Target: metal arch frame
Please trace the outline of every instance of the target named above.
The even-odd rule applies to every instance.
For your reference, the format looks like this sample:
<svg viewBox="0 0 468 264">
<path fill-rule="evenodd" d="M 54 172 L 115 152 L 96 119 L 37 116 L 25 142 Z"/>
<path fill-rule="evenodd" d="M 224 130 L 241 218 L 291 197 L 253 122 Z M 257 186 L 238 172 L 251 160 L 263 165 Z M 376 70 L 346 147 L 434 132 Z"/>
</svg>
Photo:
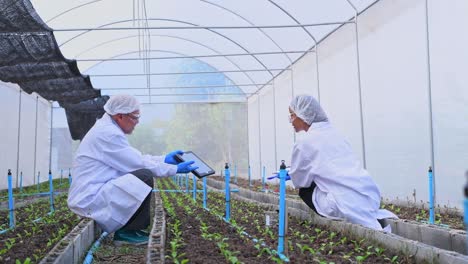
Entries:
<svg viewBox="0 0 468 264">
<path fill-rule="evenodd" d="M 151 21 L 155 20 L 156 21 L 165 21 L 191 25 L 195 27 L 199 27 L 201 28 L 209 31 L 226 39 L 248 53 L 250 53 L 250 51 L 248 50 L 240 44 L 225 35 L 218 32 L 210 28 L 206 27 L 200 27 L 199 25 L 185 21 L 179 20 L 170 19 L 158 18 L 149 18 L 144 21 L 152 20 Z M 135 20 L 119 20 L 121 21 L 117 21 L 102 25 L 92 29 L 88 29 L 85 31 L 76 35 L 73 37 L 60 44 L 59 47 L 61 47 L 72 40 L 78 37 L 94 30 L 98 28 L 103 28 L 103 27 L 115 24 L 129 22 Z M 253 55 L 251 56 L 261 65 L 266 69 L 268 69 L 267 68 L 260 59 Z M 269 72 L 272 77 L 273 77 L 273 73 Z"/>
<path fill-rule="evenodd" d="M 255 25 L 255 24 L 251 22 L 251 21 L 239 14 L 224 6 L 210 2 L 207 0 L 200 0 L 200 1 L 214 6 L 224 10 L 238 17 L 246 22 L 251 25 Z M 283 48 L 267 33 L 261 28 L 258 28 L 259 31 L 263 34 L 269 39 L 270 39 L 273 44 L 280 50 L 284 52 Z M 292 65 L 293 62 L 292 59 L 286 54 L 286 57 Z"/>
<path fill-rule="evenodd" d="M 180 39 L 199 45 L 208 49 L 217 54 L 223 55 L 220 52 L 208 46 L 193 40 L 188 39 L 176 36 L 166 35 L 160 35 L 150 34 L 150 37 L 157 36 Z M 133 36 L 128 36 L 111 40 L 107 41 L 104 42 L 90 48 L 78 54 L 77 56 L 79 56 L 86 52 L 87 52 L 93 49 L 112 42 L 116 41 L 133 37 L 139 37 L 139 35 L 131 35 Z M 227 57 L 224 58 L 229 61 L 233 65 L 240 70 L 242 70 L 242 68 L 236 63 Z M 252 83 L 256 83 L 255 82 L 249 74 L 245 73 L 244 74 Z M 207 64 L 211 66 L 211 64 L 207 63 Z M 212 67 L 215 68 L 217 67 Z"/>
<path fill-rule="evenodd" d="M 315 52 L 316 71 L 317 79 L 318 100 L 320 103 L 320 89 L 319 74 L 318 53 L 318 43 L 315 37 L 303 26 L 301 24 L 297 19 L 282 7 L 278 4 L 272 0 L 268 0 L 270 3 L 279 9 L 294 21 L 296 24 L 301 25 L 300 27 L 307 33 L 314 42 L 314 46 L 309 49 L 309 52 L 313 50 L 314 48 Z M 305 54 L 308 53 L 308 52 L 303 53 Z"/>
<path fill-rule="evenodd" d="M 354 24 L 356 43 L 355 41 L 356 51 L 357 72 L 358 86 L 359 109 L 360 115 L 361 140 L 361 149 L 363 161 L 363 166 L 366 170 L 367 166 L 366 151 L 365 141 L 364 118 L 363 112 L 362 97 L 361 73 L 360 64 L 360 53 L 359 40 L 358 23 L 358 19 L 359 11 L 350 0 L 345 0 L 354 11 Z"/>
<path fill-rule="evenodd" d="M 123 56 L 125 55 L 140 52 L 138 51 L 131 51 L 133 52 L 124 53 L 113 56 L 115 57 L 119 56 Z M 91 66 L 90 68 L 86 69 L 86 71 L 90 70 L 91 68 L 95 67 L 100 64 L 107 61 L 101 61 Z M 185 54 L 171 51 L 167 51 L 161 50 L 161 52 L 173 53 L 174 54 L 183 55 Z M 226 79 L 230 80 L 232 83 L 236 84 L 236 82 L 235 82 L 225 74 L 222 75 L 224 75 Z M 210 64 L 200 60 L 196 59 L 193 59 L 207 64 L 215 69 L 217 69 L 218 68 L 214 67 Z M 220 71 L 216 71 L 218 72 L 211 72 L 214 73 L 223 73 Z M 243 92 L 244 92 L 241 88 L 240 90 Z M 144 75 L 148 75 L 146 74 L 141 74 Z M 244 72 L 243 70 L 242 72 Z"/>
<path fill-rule="evenodd" d="M 87 2 L 80 5 L 75 6 L 66 10 L 51 18 L 44 23 L 48 23 L 53 20 L 69 12 L 87 5 L 93 4 L 97 2 L 104 1 L 102 0 L 94 0 Z"/>
</svg>

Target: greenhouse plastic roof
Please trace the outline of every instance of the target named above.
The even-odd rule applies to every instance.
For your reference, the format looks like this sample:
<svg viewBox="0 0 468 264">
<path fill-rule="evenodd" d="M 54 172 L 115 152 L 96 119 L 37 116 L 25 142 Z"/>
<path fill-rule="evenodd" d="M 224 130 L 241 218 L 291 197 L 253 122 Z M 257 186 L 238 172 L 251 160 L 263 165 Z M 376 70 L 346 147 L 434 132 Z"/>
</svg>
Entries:
<svg viewBox="0 0 468 264">
<path fill-rule="evenodd" d="M 71 131 L 74 139 L 80 138 L 85 134 L 73 130 L 79 128 L 73 125 L 82 117 L 83 121 L 95 123 L 89 116 L 90 108 L 102 113 L 102 100 L 97 99 L 103 94 L 127 93 L 138 96 L 142 103 L 199 102 L 242 102 L 268 84 L 277 75 L 289 67 L 308 52 L 314 52 L 315 45 L 344 23 L 353 23 L 355 15 L 372 5 L 376 0 L 239 0 L 235 1 L 195 0 L 148 1 L 98 0 L 71 1 L 55 0 L 35 0 L 31 3 L 26 0 L 0 0 L 0 80 L 18 83 L 27 93 L 36 92 L 47 99 L 59 102 L 66 109 Z M 81 108 L 75 106 L 83 101 L 88 112 L 80 114 Z"/>
</svg>

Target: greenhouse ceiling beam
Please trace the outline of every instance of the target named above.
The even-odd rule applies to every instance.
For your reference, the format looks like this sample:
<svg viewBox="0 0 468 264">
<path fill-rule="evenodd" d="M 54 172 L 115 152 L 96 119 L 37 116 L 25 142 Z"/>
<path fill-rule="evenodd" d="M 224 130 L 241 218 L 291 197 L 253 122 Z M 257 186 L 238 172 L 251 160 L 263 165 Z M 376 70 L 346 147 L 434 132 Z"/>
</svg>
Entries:
<svg viewBox="0 0 468 264">
<path fill-rule="evenodd" d="M 281 71 L 285 70 L 281 68 L 279 69 L 258 69 L 236 70 L 227 70 L 211 71 L 189 72 L 173 72 L 151 73 L 145 73 L 123 74 L 89 74 L 89 76 L 98 77 L 120 77 L 137 76 L 158 75 L 183 75 L 188 74 L 186 75 L 195 74 L 206 74 L 227 73 L 236 73 L 251 72 L 255 72 L 276 71 Z"/>
<path fill-rule="evenodd" d="M 249 20 L 238 13 L 220 4 L 209 2 L 211 1 L 203 0 L 202 0 L 200 1 L 213 6 L 214 6 L 223 10 L 229 13 L 234 15 L 250 25 L 255 25 L 254 23 Z M 273 43 L 276 47 L 282 51 L 284 51 L 280 45 L 266 32 L 263 29 L 259 28 L 258 30 Z M 291 65 L 293 62 L 292 60 L 288 54 L 285 54 L 285 56 L 289 61 Z"/>
<path fill-rule="evenodd" d="M 237 83 L 234 81 L 228 76 L 224 74 L 224 77 L 234 84 Z M 208 63 L 205 62 L 198 59 L 193 59 L 207 64 L 211 67 L 215 69 L 217 69 L 217 68 Z M 105 61 L 102 61 L 98 63 L 93 65 L 89 68 L 85 71 L 87 71 L 92 68 L 104 62 Z M 132 52 L 116 55 L 117 56 L 125 55 L 135 53 L 140 51 L 132 51 Z M 180 53 L 168 51 L 164 51 L 164 52 L 177 54 L 180 55 L 185 55 Z M 250 77 L 248 74 L 244 73 L 248 79 L 252 81 L 252 83 L 255 83 Z M 144 74 L 139 74 L 142 75 L 148 75 L 148 73 L 142 73 Z M 149 87 L 145 88 L 147 89 L 151 88 Z M 92 76 L 94 75 L 90 75 L 88 76 Z"/>
<path fill-rule="evenodd" d="M 310 48 L 308 52 L 311 52 L 313 48 L 314 50 L 315 48 L 315 53 L 316 73 L 316 79 L 318 95 L 318 100 L 320 103 L 320 83 L 319 79 L 320 74 L 319 73 L 318 52 L 317 50 L 318 46 L 318 42 L 316 38 L 304 27 L 301 27 L 306 34 L 311 38 L 314 43 L 314 45 Z M 269 0 L 269 2 L 279 9 L 289 17 L 297 24 L 301 24 L 299 20 L 298 20 L 291 14 L 278 4 L 272 0 Z M 281 74 L 280 72 L 278 75 Z M 291 88 L 294 89 L 294 87 Z M 304 55 L 306 54 L 305 52 Z M 294 95 L 294 90 L 293 93 Z"/>
<path fill-rule="evenodd" d="M 55 32 L 63 32 L 86 31 L 100 31 L 123 30 L 194 30 L 205 30 L 228 29 L 274 29 L 276 28 L 281 29 L 286 28 L 313 27 L 322 26 L 337 25 L 341 25 L 355 22 L 351 21 L 340 21 L 338 22 L 310 23 L 306 24 L 273 25 L 251 26 L 187 26 L 171 26 L 149 27 L 112 27 L 106 28 L 102 27 L 86 28 L 56 28 L 52 30 Z M 154 20 L 152 17 L 147 20 Z M 127 22 L 125 21 L 117 21 L 120 22 Z"/>
<path fill-rule="evenodd" d="M 252 94 L 256 94 L 254 93 L 185 93 L 181 94 L 173 93 L 171 94 L 153 94 L 149 95 L 141 94 L 133 94 L 133 96 L 146 97 L 159 97 L 178 96 L 210 96 L 214 95 L 218 96 L 227 95 L 239 95 Z"/>
<path fill-rule="evenodd" d="M 120 56 L 136 53 L 137 52 L 128 52 L 130 53 L 119 54 L 104 61 L 99 61 L 98 63 L 94 64 L 90 67 L 85 70 L 86 71 L 106 61 L 115 59 L 115 57 Z M 171 53 L 176 54 L 180 56 L 186 56 L 188 55 L 182 53 L 166 50 L 149 50 L 152 52 L 160 52 Z M 235 67 L 241 71 L 241 67 L 236 63 L 230 59 L 226 57 L 226 61 L 227 60 Z M 199 62 L 207 64 L 211 67 L 216 69 L 218 68 L 214 66 L 210 63 L 203 60 L 200 60 L 196 58 L 192 58 L 195 60 L 199 61 Z M 195 42 L 187 39 L 183 39 L 198 44 L 199 44 L 213 51 L 213 52 L 217 53 L 219 52 L 211 48 L 200 43 Z M 244 74 L 252 83 L 256 83 L 255 82 L 249 74 L 245 73 Z M 235 83 L 232 79 L 227 76 L 225 76 L 227 79 L 233 83 Z M 172 37 L 174 36 L 170 36 L 168 37 Z M 174 38 L 178 38 L 180 37 L 176 37 Z"/>
<path fill-rule="evenodd" d="M 176 56 L 158 57 L 136 58 L 125 58 L 105 59 L 93 58 L 77 59 L 74 60 L 78 61 L 87 62 L 107 60 L 108 61 L 123 61 L 130 60 L 128 61 L 135 60 L 155 60 L 178 59 L 182 59 L 201 58 L 224 57 L 242 56 L 261 55 L 296 54 L 301 54 L 309 52 L 307 51 L 279 51 L 277 52 L 262 52 L 244 53 L 222 54 L 201 55 L 185 56 Z"/>
<path fill-rule="evenodd" d="M 58 46 L 61 47 L 67 43 L 78 37 L 88 33 L 92 31 L 104 28 L 106 26 L 108 26 L 120 23 L 129 22 L 135 22 L 135 19 L 131 20 L 127 20 L 115 21 L 107 24 L 101 25 L 92 29 L 89 29 L 84 32 L 78 34 L 67 40 Z M 250 53 L 250 51 L 244 47 L 244 46 L 225 35 L 221 33 L 209 28 L 205 28 L 201 27 L 202 28 L 227 40 L 234 44 L 243 50 L 248 53 Z M 146 18 L 145 21 L 162 21 L 178 23 L 190 25 L 192 27 L 200 27 L 200 26 L 196 24 L 184 21 L 172 19 L 156 18 Z M 266 69 L 267 68 L 261 60 L 254 55 L 251 56 L 262 66 L 262 67 Z M 273 73 L 269 72 L 273 79 L 274 76 Z M 150 28 L 146 27 L 142 29 L 148 29 Z M 134 27 L 133 27 L 132 29 L 139 29 Z"/>
<path fill-rule="evenodd" d="M 242 84 L 222 85 L 209 85 L 189 86 L 167 86 L 155 87 L 151 87 L 149 88 L 153 90 L 162 89 L 184 89 L 205 88 L 219 88 L 236 87 L 240 86 L 240 87 L 244 86 L 248 86 L 271 85 L 270 84 L 263 84 Z M 106 90 L 117 90 L 136 89 L 134 90 L 141 89 L 149 89 L 146 87 L 129 87 L 109 88 L 96 88 L 95 86 L 95 89 Z"/>
<path fill-rule="evenodd" d="M 212 51 L 217 54 L 220 54 L 220 52 L 202 43 L 188 39 L 176 36 L 162 35 L 150 35 L 153 36 L 161 36 L 171 38 L 179 39 L 199 45 L 208 49 Z M 136 37 L 139 35 L 135 35 L 133 36 L 129 36 L 122 38 L 115 39 L 101 43 L 79 54 L 80 55 L 85 52 L 93 49 L 105 44 L 124 39 L 132 37 Z M 185 54 L 181 53 L 172 51 L 164 50 L 149 50 L 153 52 L 156 51 L 176 54 L 180 56 L 188 56 Z M 231 58 L 226 57 L 225 59 L 231 63 L 234 67 L 240 70 L 241 70 L 241 68 L 237 63 L 230 59 Z M 195 58 L 192 58 L 203 63 L 205 63 L 216 69 L 217 67 L 212 66 L 211 63 Z M 255 82 L 249 74 L 245 73 L 244 74 L 252 83 L 256 83 Z M 132 53 L 128 53 L 124 54 L 120 54 L 108 59 L 115 59 L 116 56 L 119 56 L 131 54 Z M 102 61 L 98 63 L 93 65 L 89 68 L 87 70 L 100 64 Z M 234 81 L 228 77 L 226 75 L 225 77 L 233 83 L 234 83 Z"/>
</svg>

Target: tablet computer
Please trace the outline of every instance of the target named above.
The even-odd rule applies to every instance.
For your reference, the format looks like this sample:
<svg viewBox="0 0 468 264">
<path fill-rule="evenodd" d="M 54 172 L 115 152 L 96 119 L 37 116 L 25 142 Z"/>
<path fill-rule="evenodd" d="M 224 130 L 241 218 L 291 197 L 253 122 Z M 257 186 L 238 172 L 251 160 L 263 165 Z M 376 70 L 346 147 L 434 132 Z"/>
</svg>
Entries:
<svg viewBox="0 0 468 264">
<path fill-rule="evenodd" d="M 201 178 L 214 174 L 215 172 L 213 169 L 202 160 L 194 153 L 192 151 L 188 151 L 183 153 L 183 155 L 175 155 L 176 159 L 180 162 L 186 161 L 190 161 L 192 160 L 196 162 L 191 166 L 198 166 L 199 168 L 191 172 L 199 178 Z"/>
</svg>

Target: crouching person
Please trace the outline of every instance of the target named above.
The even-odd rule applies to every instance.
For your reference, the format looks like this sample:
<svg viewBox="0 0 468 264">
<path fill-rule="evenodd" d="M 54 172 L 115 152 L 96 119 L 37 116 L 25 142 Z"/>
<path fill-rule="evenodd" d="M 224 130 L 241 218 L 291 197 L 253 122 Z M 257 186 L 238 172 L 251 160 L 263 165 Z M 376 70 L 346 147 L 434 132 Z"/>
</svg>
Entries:
<svg viewBox="0 0 468 264">
<path fill-rule="evenodd" d="M 135 97 L 128 95 L 117 95 L 110 98 L 104 106 L 105 113 L 88 132 L 82 140 L 75 157 L 73 169 L 73 180 L 69 191 L 68 204 L 69 208 L 78 215 L 93 219 L 105 231 L 109 233 L 114 232 L 114 244 L 146 244 L 148 240 L 148 234 L 146 230 L 150 224 L 150 208 L 153 186 L 153 178 L 173 176 L 177 173 L 187 173 L 198 168 L 193 166 L 193 160 L 179 163 L 175 160 L 175 156 L 183 151 L 175 151 L 163 156 L 142 155 L 138 150 L 130 146 L 126 136 L 132 133 L 140 118 L 140 106 Z"/>
</svg>

